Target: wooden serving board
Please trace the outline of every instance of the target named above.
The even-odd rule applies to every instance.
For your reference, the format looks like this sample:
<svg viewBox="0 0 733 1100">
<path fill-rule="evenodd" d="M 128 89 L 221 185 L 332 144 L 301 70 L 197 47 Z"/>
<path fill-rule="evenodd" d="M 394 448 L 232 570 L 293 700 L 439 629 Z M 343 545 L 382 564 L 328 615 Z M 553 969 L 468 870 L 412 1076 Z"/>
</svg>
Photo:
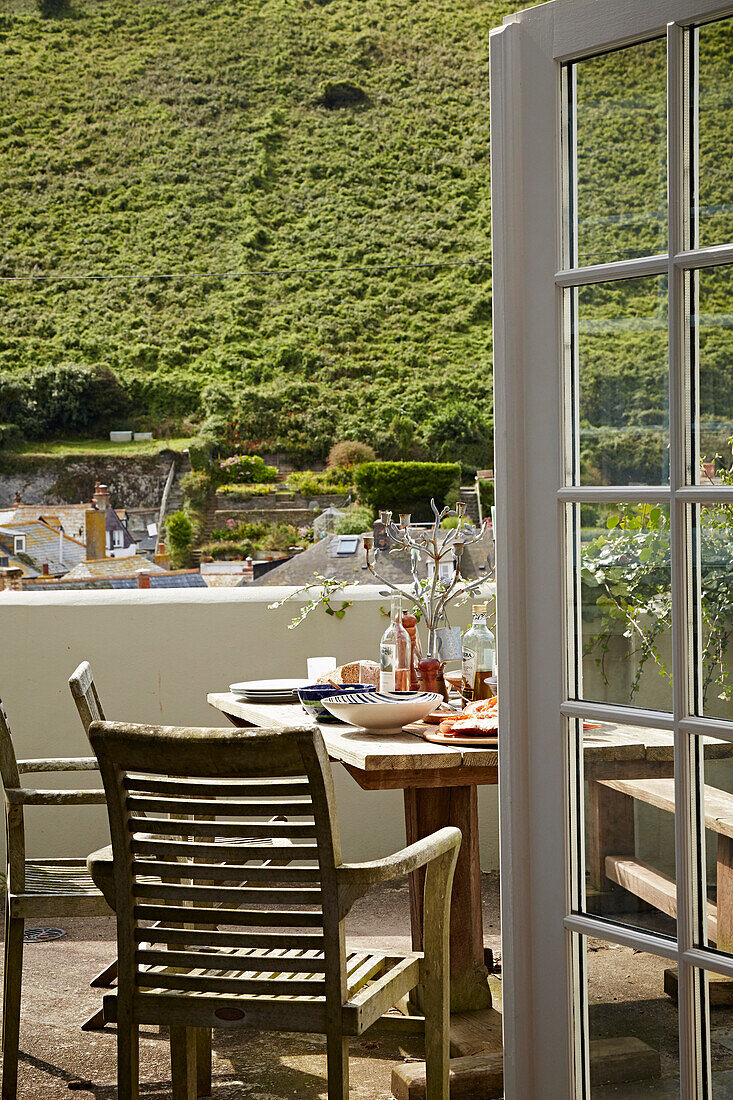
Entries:
<svg viewBox="0 0 733 1100">
<path fill-rule="evenodd" d="M 446 736 L 438 732 L 439 727 L 422 721 L 408 724 L 403 727 L 403 732 L 423 737 L 426 741 L 445 746 L 464 746 L 487 747 L 498 749 L 498 738 L 494 736 L 481 737 L 475 736 Z"/>
</svg>

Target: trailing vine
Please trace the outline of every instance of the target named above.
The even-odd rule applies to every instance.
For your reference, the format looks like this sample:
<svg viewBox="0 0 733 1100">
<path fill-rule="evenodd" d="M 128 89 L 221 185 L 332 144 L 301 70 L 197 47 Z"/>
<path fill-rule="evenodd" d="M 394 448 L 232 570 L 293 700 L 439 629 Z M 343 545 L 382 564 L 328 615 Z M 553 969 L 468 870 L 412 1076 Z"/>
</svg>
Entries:
<svg viewBox="0 0 733 1100">
<path fill-rule="evenodd" d="M 604 682 L 608 683 L 607 659 L 612 638 L 620 632 L 629 641 L 630 653 L 638 662 L 630 693 L 632 698 L 638 690 L 644 668 L 651 662 L 661 677 L 671 684 L 673 677 L 660 652 L 658 640 L 672 628 L 670 541 L 670 521 L 666 510 L 650 504 L 620 505 L 606 518 L 606 531 L 582 546 L 581 554 L 581 581 L 583 588 L 583 608 L 595 607 L 600 613 L 600 625 L 585 642 L 584 655 L 594 654 Z M 695 573 L 699 595 L 702 633 L 701 690 L 704 703 L 712 690 L 717 689 L 719 699 L 733 701 L 733 685 L 729 676 L 728 655 L 733 632 L 733 505 L 700 506 L 693 534 L 693 560 L 699 563 Z M 718 470 L 714 482 L 733 486 L 733 466 L 722 465 Z"/>
</svg>

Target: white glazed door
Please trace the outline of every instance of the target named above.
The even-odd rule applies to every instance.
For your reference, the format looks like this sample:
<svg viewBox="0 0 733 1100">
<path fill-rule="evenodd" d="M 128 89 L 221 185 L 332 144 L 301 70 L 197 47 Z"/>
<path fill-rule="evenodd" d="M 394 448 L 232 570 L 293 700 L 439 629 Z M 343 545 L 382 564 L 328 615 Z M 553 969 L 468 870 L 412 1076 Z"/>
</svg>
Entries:
<svg viewBox="0 0 733 1100">
<path fill-rule="evenodd" d="M 733 3 L 719 0 L 553 0 L 510 17 L 491 39 L 491 108 L 495 394 L 498 537 L 498 626 L 505 1084 L 507 1100 L 733 1096 L 733 1070 L 726 1063 L 720 1000 L 733 1003 L 733 628 L 733 219 Z"/>
</svg>

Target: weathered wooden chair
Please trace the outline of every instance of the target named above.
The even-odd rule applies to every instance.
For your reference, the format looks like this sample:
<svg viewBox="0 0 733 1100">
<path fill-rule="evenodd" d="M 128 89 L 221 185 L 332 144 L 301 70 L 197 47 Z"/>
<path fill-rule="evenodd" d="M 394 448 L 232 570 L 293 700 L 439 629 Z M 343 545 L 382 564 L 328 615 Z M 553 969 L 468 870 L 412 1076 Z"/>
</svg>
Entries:
<svg viewBox="0 0 733 1100">
<path fill-rule="evenodd" d="M 23 774 L 98 771 L 95 757 L 81 758 L 17 760 L 5 711 L 0 701 L 0 773 L 4 789 L 7 863 L 2 1034 L 2 1100 L 14 1100 L 17 1092 L 17 1081 L 24 924 L 26 918 L 90 917 L 110 914 L 110 906 L 89 875 L 85 858 L 26 859 L 25 851 L 24 812 L 25 806 L 53 806 L 58 807 L 104 804 L 107 798 L 103 789 L 64 790 L 23 788 L 19 777 Z"/>
<path fill-rule="evenodd" d="M 420 982 L 424 989 L 428 1100 L 448 1098 L 449 1048 L 448 922 L 452 882 L 461 831 L 447 827 L 384 860 L 350 865 L 342 864 L 330 764 L 318 728 L 222 730 L 140 726 L 95 721 L 89 731 L 107 793 L 114 858 L 114 901 L 117 911 L 119 970 L 117 993 L 105 995 L 106 1011 L 118 1024 L 118 1094 L 121 1100 L 138 1099 L 138 1025 L 161 1022 L 170 1025 L 174 1100 L 192 1100 L 196 1095 L 196 1028 L 233 1027 L 326 1033 L 329 1100 L 348 1100 L 348 1038 L 362 1033 Z M 377 883 L 402 876 L 426 864 L 424 952 L 398 955 L 383 949 L 347 954 L 343 922 L 354 902 Z M 92 875 L 109 862 L 108 853 L 88 859 Z M 252 838 L 274 838 L 266 850 Z M 227 849 L 211 839 L 229 837 Z"/>
<path fill-rule="evenodd" d="M 105 716 L 94 680 L 91 667 L 87 661 L 83 661 L 75 669 L 68 681 L 71 693 L 77 708 L 85 732 L 88 736 L 90 726 L 93 721 L 105 721 Z"/>
</svg>

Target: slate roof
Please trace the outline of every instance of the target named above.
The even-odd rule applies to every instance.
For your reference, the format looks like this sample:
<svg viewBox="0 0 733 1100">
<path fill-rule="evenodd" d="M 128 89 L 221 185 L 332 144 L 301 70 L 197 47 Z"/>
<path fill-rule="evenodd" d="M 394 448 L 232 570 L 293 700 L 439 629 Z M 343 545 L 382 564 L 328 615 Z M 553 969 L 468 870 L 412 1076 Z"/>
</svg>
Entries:
<svg viewBox="0 0 733 1100">
<path fill-rule="evenodd" d="M 54 591 L 85 590 L 137 589 L 137 579 L 133 577 L 126 577 L 104 578 L 95 578 L 72 580 L 64 579 L 47 584 L 39 583 L 30 583 L 24 586 L 24 591 L 41 591 L 48 587 Z M 199 588 L 206 587 L 204 580 L 199 573 L 194 572 L 177 574 L 151 575 L 151 589 L 190 588 Z"/>
<path fill-rule="evenodd" d="M 64 575 L 86 558 L 86 547 L 84 542 L 71 538 L 57 526 L 40 520 L 28 520 L 18 522 L 7 522 L 0 526 L 0 553 L 4 553 L 13 558 L 13 563 L 23 569 L 24 576 L 31 576 L 41 574 L 44 563 L 48 563 L 50 575 Z M 35 563 L 35 570 L 14 554 L 14 540 L 16 535 L 24 535 L 26 540 L 25 555 Z M 59 556 L 59 543 L 61 539 L 63 560 Z"/>
<path fill-rule="evenodd" d="M 0 526 L 4 526 L 9 523 L 25 522 L 43 519 L 48 523 L 55 525 L 61 524 L 66 535 L 84 542 L 86 538 L 86 525 L 85 512 L 91 508 L 89 503 L 68 505 L 28 504 L 15 505 L 0 511 Z"/>
<path fill-rule="evenodd" d="M 154 575 L 168 572 L 160 566 L 143 559 L 136 555 L 128 558 L 107 558 L 82 561 L 73 568 L 67 575 L 67 579 L 71 580 L 101 577 L 113 578 L 129 576 L 135 578 L 139 572 L 144 572 Z"/>
<path fill-rule="evenodd" d="M 264 576 L 246 585 L 303 585 L 314 580 L 315 573 L 335 579 L 363 585 L 378 583 L 366 567 L 362 538 L 357 538 L 356 553 L 346 556 L 338 556 L 336 552 L 339 536 L 330 535 L 272 569 Z M 466 548 L 462 557 L 461 572 L 466 579 L 472 579 L 480 575 L 482 567 L 487 567 L 489 554 L 493 554 L 493 538 L 487 533 L 475 545 Z M 408 554 L 392 555 L 381 551 L 377 557 L 377 568 L 384 578 L 395 584 L 408 584 L 412 581 Z M 423 562 L 420 576 L 426 576 L 426 568 Z"/>
</svg>

